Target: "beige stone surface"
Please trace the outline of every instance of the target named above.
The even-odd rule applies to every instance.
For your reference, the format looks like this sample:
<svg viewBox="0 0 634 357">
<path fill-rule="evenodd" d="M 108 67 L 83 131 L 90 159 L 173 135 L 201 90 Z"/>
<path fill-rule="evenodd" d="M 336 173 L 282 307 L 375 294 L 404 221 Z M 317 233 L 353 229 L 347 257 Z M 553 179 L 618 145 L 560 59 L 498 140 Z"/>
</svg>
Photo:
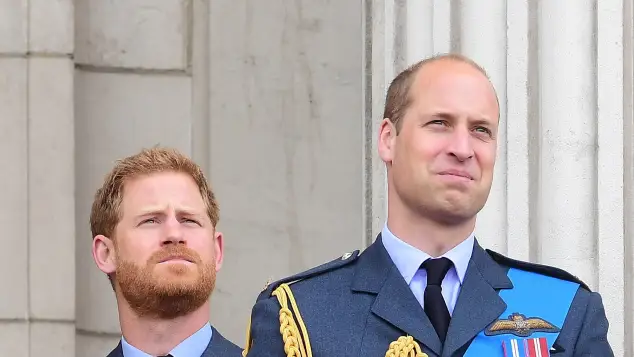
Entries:
<svg viewBox="0 0 634 357">
<path fill-rule="evenodd" d="M 28 0 L 29 14 L 29 51 L 41 53 L 72 54 L 73 52 L 75 39 L 74 24 L 73 20 L 75 15 L 74 0 Z M 84 0 L 76 2 L 83 2 Z"/>
<path fill-rule="evenodd" d="M 80 355 L 75 353 L 75 329 L 73 323 L 63 322 L 34 322 L 30 324 L 30 357 L 58 357 L 81 356 L 97 356 L 95 355 Z"/>
<path fill-rule="evenodd" d="M 187 46 L 190 11 L 189 0 L 84 0 L 76 2 L 77 12 L 82 15 L 76 17 L 76 59 L 78 63 L 96 66 L 152 69 L 184 69 L 187 65 Z"/>
<path fill-rule="evenodd" d="M 117 337 L 113 337 L 105 335 L 85 335 L 78 331 L 76 341 L 76 356 L 105 356 L 116 347 L 120 339 Z"/>
<path fill-rule="evenodd" d="M 75 233 L 74 224 L 75 208 L 74 201 L 75 183 L 74 158 L 75 154 L 73 101 L 74 97 L 73 68 L 71 60 L 66 58 L 30 58 L 29 63 L 29 142 L 28 150 L 29 176 L 29 262 L 30 316 L 45 319 L 59 319 L 73 321 L 75 316 Z"/>
<path fill-rule="evenodd" d="M 0 356 L 23 357 L 30 357 L 31 355 L 29 349 L 29 327 L 25 321 L 15 322 L 8 322 L 0 321 Z"/>
<path fill-rule="evenodd" d="M 212 302 L 212 319 L 227 337 L 243 346 L 251 306 L 267 280 L 279 278 L 338 257 L 362 244 L 363 159 L 362 60 L 362 17 L 355 2 L 324 2 L 304 1 L 271 3 L 227 0 L 212 2 L 210 12 L 210 127 L 209 131 L 210 159 L 208 165 L 211 181 L 218 195 L 221 212 L 220 228 L 226 235 L 226 259 Z M 223 34 L 232 33 L 233 39 Z"/>
<path fill-rule="evenodd" d="M 27 104 L 27 67 L 25 59 L 13 58 L 0 58 L 0 153 L 0 166 L 2 170 L 0 177 L 0 227 L 0 246 L 5 248 L 0 250 L 0 282 L 4 287 L 0 293 L 0 319 L 24 319 L 28 314 L 28 228 L 27 208 L 28 188 L 27 179 L 28 175 Z"/>
<path fill-rule="evenodd" d="M 28 23 L 27 18 L 28 8 L 27 6 L 28 0 L 0 0 L 0 25 L 0 53 L 25 53 L 27 49 L 27 39 Z"/>
</svg>

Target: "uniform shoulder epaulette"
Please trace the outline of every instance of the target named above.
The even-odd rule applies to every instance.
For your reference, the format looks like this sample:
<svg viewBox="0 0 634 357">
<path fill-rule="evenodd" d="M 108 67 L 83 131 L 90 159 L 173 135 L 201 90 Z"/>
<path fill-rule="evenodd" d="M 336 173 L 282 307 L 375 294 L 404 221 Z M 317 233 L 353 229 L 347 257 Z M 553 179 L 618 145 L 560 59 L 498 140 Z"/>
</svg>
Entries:
<svg viewBox="0 0 634 357">
<path fill-rule="evenodd" d="M 266 297 L 270 297 L 273 291 L 283 284 L 291 284 L 317 276 L 338 269 L 354 262 L 358 258 L 360 251 L 356 249 L 355 251 L 346 253 L 340 257 L 331 261 L 310 269 L 278 280 L 267 284 L 262 292 L 261 296 Z"/>
<path fill-rule="evenodd" d="M 491 257 L 495 261 L 499 264 L 513 268 L 536 273 L 579 284 L 583 288 L 590 291 L 590 288 L 582 280 L 566 271 L 555 267 L 512 259 L 489 249 L 485 250 Z"/>
<path fill-rule="evenodd" d="M 356 250 L 329 262 L 305 271 L 279 280 L 273 283 L 267 285 L 258 298 L 258 302 L 264 299 L 275 298 L 280 306 L 279 315 L 280 331 L 287 357 L 307 356 L 311 356 L 312 352 L 309 335 L 301 315 L 300 309 L 289 286 L 291 284 L 333 271 L 350 264 L 356 260 L 360 251 Z M 245 357 L 250 349 L 252 343 L 250 334 L 251 322 L 249 322 L 245 347 L 242 354 Z"/>
</svg>

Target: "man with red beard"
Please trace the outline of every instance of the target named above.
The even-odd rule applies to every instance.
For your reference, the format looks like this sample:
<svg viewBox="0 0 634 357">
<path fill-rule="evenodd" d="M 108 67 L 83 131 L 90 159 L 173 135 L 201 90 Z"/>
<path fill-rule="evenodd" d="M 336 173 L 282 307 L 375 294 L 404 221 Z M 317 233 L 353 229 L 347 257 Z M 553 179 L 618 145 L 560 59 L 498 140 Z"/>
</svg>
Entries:
<svg viewBox="0 0 634 357">
<path fill-rule="evenodd" d="M 93 238 L 92 254 L 98 268 L 108 275 L 116 296 L 122 336 L 121 342 L 107 357 L 140 357 L 161 356 L 184 357 L 241 356 L 241 349 L 223 337 L 209 322 L 209 298 L 214 288 L 216 276 L 223 262 L 223 235 L 214 229 L 218 222 L 218 205 L 200 167 L 188 158 L 174 150 L 154 148 L 120 160 L 106 178 L 103 185 L 96 193 L 90 219 Z"/>
</svg>

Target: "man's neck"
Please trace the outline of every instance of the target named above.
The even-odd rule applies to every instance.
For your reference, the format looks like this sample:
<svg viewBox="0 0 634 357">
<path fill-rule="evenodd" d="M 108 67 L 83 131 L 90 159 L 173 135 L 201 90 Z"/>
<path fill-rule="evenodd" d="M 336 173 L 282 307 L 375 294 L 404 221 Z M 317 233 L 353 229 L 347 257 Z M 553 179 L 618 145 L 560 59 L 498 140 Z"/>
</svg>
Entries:
<svg viewBox="0 0 634 357">
<path fill-rule="evenodd" d="M 177 318 L 166 320 L 152 318 L 140 317 L 134 313 L 122 298 L 119 304 L 119 317 L 122 334 L 128 343 L 138 349 L 146 353 L 153 355 L 166 355 L 175 347 L 204 326 L 209 320 L 209 304 L 206 303 L 198 309 L 191 313 Z"/>
<path fill-rule="evenodd" d="M 394 209 L 390 210 L 388 206 L 388 217 L 387 224 L 389 229 L 396 237 L 433 257 L 439 257 L 452 249 L 467 239 L 473 233 L 475 226 L 475 217 L 469 220 L 455 224 L 443 224 L 426 217 L 424 217 L 406 209 Z"/>
</svg>

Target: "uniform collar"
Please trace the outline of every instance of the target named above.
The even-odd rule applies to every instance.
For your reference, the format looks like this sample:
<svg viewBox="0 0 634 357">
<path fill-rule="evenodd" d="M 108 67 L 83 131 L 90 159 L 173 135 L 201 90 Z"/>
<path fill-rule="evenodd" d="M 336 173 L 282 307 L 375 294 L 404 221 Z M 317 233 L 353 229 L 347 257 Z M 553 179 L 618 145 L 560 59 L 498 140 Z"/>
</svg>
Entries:
<svg viewBox="0 0 634 357">
<path fill-rule="evenodd" d="M 428 259 L 432 258 L 430 255 L 414 247 L 395 236 L 389 229 L 386 222 L 383 228 L 382 233 L 382 242 L 388 254 L 403 277 L 409 286 L 416 272 L 420 269 L 421 264 Z M 462 285 L 473 250 L 475 241 L 474 232 L 469 237 L 455 247 L 441 256 L 451 260 L 458 277 L 460 283 Z"/>
</svg>

